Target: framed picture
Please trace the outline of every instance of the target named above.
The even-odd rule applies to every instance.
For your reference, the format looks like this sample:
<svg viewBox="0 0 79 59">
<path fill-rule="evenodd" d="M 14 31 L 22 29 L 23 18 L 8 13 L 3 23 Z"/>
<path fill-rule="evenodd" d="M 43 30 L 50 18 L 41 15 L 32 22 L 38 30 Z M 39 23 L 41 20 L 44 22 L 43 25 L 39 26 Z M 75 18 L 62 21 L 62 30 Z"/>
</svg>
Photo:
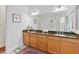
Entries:
<svg viewBox="0 0 79 59">
<path fill-rule="evenodd" d="M 21 15 L 14 13 L 13 14 L 13 22 L 16 23 L 20 23 L 21 21 Z"/>
</svg>

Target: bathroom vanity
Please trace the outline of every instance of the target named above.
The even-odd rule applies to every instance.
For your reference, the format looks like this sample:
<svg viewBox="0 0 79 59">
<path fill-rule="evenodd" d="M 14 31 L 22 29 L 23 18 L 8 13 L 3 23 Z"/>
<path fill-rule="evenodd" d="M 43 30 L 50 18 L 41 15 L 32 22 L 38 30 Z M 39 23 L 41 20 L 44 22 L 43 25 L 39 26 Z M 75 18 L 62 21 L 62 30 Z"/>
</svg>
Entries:
<svg viewBox="0 0 79 59">
<path fill-rule="evenodd" d="M 35 32 L 36 31 L 32 32 L 34 31 L 27 32 L 25 29 L 23 32 L 23 41 L 26 47 L 27 46 L 32 47 L 37 49 L 40 50 L 44 51 L 48 53 L 57 54 L 78 54 L 79 52 L 79 36 L 78 38 L 79 35 L 75 34 L 72 33 L 71 35 L 67 35 L 67 32 L 66 35 L 55 35 L 57 34 L 52 32 L 52 33 L 47 32 L 49 33 Z M 73 36 L 72 37 L 72 35 L 73 35 Z"/>
<path fill-rule="evenodd" d="M 32 19 L 33 23 L 32 25 L 33 29 L 40 29 L 38 30 L 29 31 L 29 33 L 27 30 L 23 30 L 23 41 L 25 45 L 31 47 L 44 51 L 48 53 L 61 54 L 79 54 L 79 25 L 78 27 L 79 21 L 79 16 L 78 18 L 79 12 L 79 6 L 64 6 L 62 7 L 67 7 L 67 10 L 60 11 L 54 12 L 49 12 L 48 10 L 48 13 L 41 13 L 41 10 L 37 8 L 40 13 L 39 15 L 32 15 L 31 14 L 30 19 Z M 31 11 L 33 9 L 32 7 Z M 46 32 L 43 31 L 45 30 Z M 39 31 L 40 30 L 42 31 Z M 76 33 L 78 34 L 75 34 Z"/>
</svg>

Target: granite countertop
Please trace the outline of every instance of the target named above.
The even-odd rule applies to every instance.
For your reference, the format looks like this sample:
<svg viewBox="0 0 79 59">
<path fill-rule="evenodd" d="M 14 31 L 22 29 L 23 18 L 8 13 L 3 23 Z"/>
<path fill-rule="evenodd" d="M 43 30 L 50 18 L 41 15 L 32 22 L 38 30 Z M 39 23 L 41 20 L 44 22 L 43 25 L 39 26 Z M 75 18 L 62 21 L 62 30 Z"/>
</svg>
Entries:
<svg viewBox="0 0 79 59">
<path fill-rule="evenodd" d="M 37 34 L 41 35 L 45 35 L 49 36 L 47 35 L 51 36 L 64 37 L 76 39 L 79 38 L 78 35 L 79 37 L 79 35 L 72 32 L 65 32 L 62 34 L 56 34 L 56 31 L 48 31 L 47 33 L 43 33 L 42 30 L 30 30 L 29 33 Z M 23 32 L 29 32 L 27 30 L 23 30 Z"/>
</svg>

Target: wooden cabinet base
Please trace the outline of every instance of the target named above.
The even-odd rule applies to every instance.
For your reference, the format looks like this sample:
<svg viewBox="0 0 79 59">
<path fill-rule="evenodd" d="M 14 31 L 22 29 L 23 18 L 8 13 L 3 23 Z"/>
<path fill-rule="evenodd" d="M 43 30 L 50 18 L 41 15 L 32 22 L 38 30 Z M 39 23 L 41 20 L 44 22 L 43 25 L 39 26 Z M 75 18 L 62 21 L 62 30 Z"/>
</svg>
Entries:
<svg viewBox="0 0 79 59">
<path fill-rule="evenodd" d="M 26 45 L 37 49 L 43 51 L 53 54 L 79 54 L 79 39 L 75 39 L 64 37 L 54 36 L 46 35 L 42 34 L 44 35 L 40 34 L 30 33 L 24 33 L 24 34 L 23 38 L 24 36 L 23 41 L 25 45 Z"/>
</svg>

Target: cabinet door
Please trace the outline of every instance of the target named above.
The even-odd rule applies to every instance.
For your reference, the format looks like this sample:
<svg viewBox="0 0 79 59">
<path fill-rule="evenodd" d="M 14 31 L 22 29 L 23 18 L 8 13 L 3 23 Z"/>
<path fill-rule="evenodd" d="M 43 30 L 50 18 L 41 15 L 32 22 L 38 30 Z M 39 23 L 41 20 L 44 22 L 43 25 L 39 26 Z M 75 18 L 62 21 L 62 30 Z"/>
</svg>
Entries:
<svg viewBox="0 0 79 59">
<path fill-rule="evenodd" d="M 36 48 L 37 48 L 37 34 L 30 34 L 30 46 Z"/>
<path fill-rule="evenodd" d="M 79 54 L 79 44 L 77 44 L 77 54 Z"/>
<path fill-rule="evenodd" d="M 51 53 L 60 53 L 60 37 L 53 37 L 49 36 L 47 37 L 48 45 L 48 52 Z"/>
<path fill-rule="evenodd" d="M 30 41 L 28 40 L 30 40 L 29 37 L 29 33 L 25 32 L 23 32 L 23 43 L 27 46 L 29 46 Z"/>
<path fill-rule="evenodd" d="M 75 54 L 77 52 L 77 48 L 75 43 L 67 42 L 61 42 L 61 53 L 64 54 Z"/>
<path fill-rule="evenodd" d="M 29 46 L 29 36 L 24 36 L 23 43 L 28 46 Z"/>
<path fill-rule="evenodd" d="M 38 35 L 38 49 L 45 51 L 47 51 L 47 41 L 46 36 L 42 35 Z"/>
</svg>

